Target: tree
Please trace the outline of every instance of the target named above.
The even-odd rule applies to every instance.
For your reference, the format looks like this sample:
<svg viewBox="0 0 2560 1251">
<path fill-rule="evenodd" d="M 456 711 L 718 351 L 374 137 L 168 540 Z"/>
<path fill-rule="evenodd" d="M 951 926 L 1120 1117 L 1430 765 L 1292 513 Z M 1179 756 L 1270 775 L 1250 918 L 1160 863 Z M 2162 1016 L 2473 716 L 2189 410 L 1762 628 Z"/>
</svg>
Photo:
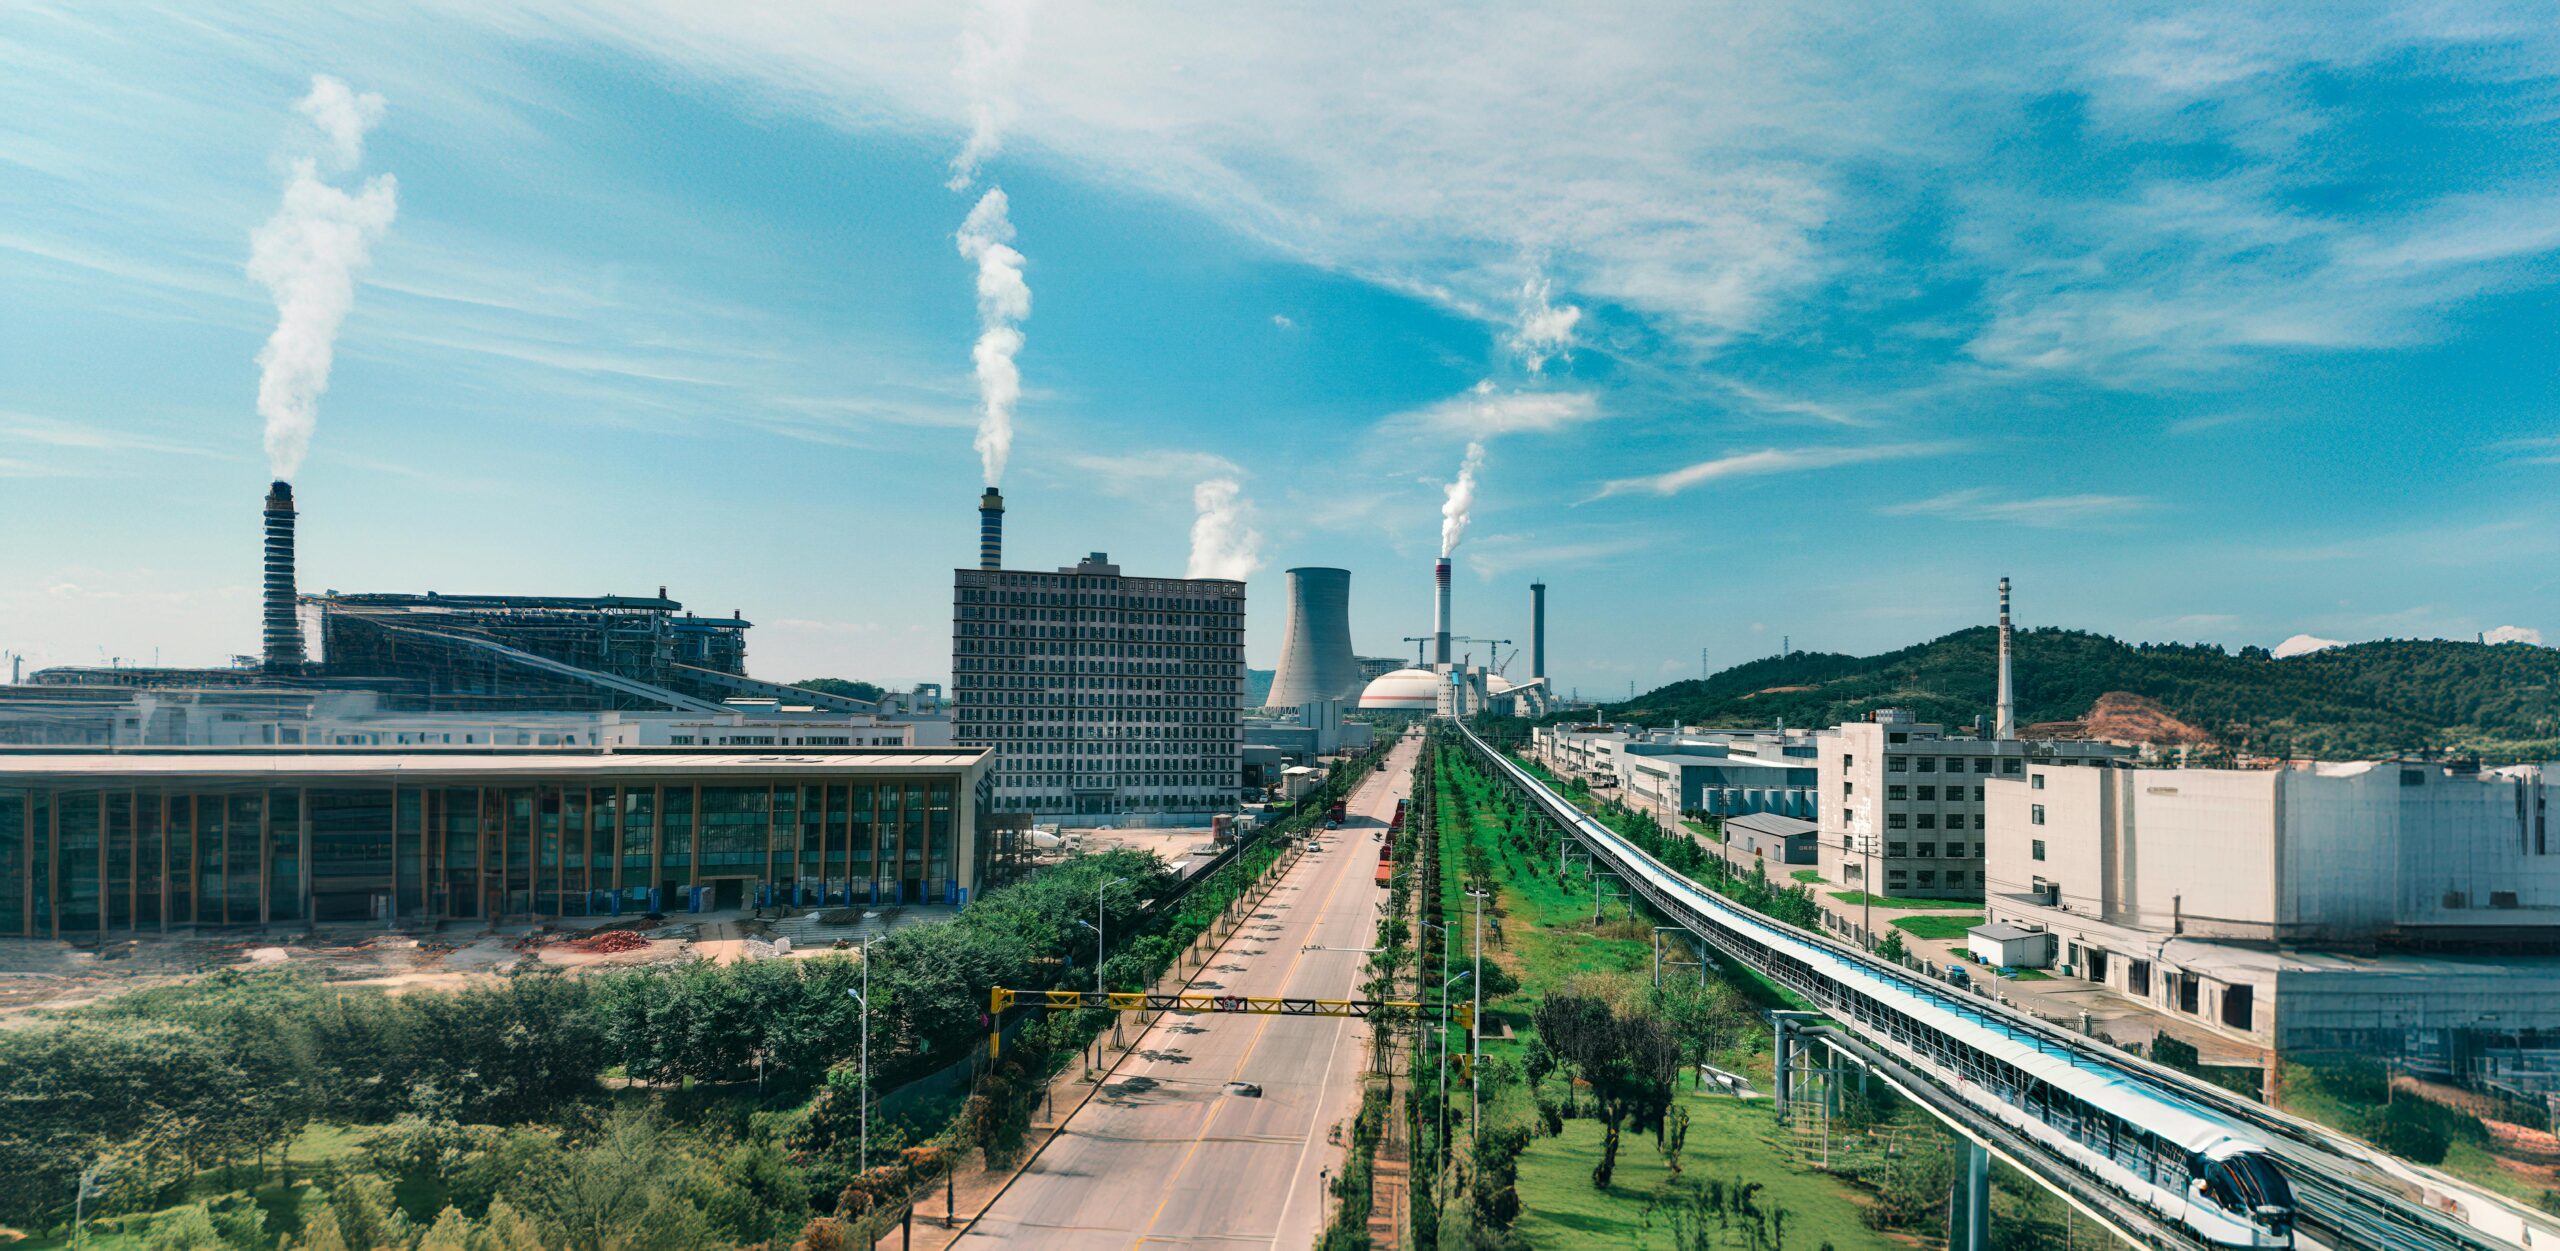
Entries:
<svg viewBox="0 0 2560 1251">
<path fill-rule="evenodd" d="M 1538 1007 L 1534 1021 L 1539 1034 L 1559 1059 L 1573 1067 L 1591 1088 L 1595 1110 L 1604 1127 L 1603 1154 L 1593 1172 L 1594 1187 L 1605 1189 L 1612 1178 L 1623 1127 L 1631 1123 L 1640 1131 L 1655 1128 L 1670 1105 L 1681 1048 L 1661 1020 L 1636 1005 L 1623 1010 L 1600 998 L 1569 993 L 1550 995 Z"/>
<path fill-rule="evenodd" d="M 865 681 L 830 678 L 813 678 L 790 684 L 801 689 L 839 697 L 874 702 L 881 700 L 888 693 L 882 686 Z"/>
<path fill-rule="evenodd" d="M 1880 958 L 1898 963 L 1907 957 L 1907 951 L 1901 930 L 1889 926 L 1885 935 L 1875 948 L 1875 954 Z"/>
</svg>

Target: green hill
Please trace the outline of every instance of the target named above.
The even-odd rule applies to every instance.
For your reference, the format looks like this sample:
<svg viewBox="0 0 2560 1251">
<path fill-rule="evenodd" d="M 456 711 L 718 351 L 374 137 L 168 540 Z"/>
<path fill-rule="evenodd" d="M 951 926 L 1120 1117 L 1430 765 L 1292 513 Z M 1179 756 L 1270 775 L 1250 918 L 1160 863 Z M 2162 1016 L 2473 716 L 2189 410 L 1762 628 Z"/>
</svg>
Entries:
<svg viewBox="0 0 2560 1251">
<path fill-rule="evenodd" d="M 2015 634 L 2019 723 L 2079 721 L 2113 693 L 2097 721 L 2098 734 L 2164 741 L 2189 726 L 2221 746 L 2241 751 L 2340 758 L 2429 751 L 2472 754 L 2494 762 L 2560 759 L 2560 650 L 2517 643 L 2493 645 L 2438 641 L 2383 641 L 2277 660 L 2254 646 L 2234 655 L 2217 646 L 2127 643 L 2079 630 L 2036 629 Z M 1806 653 L 1749 662 L 1705 679 L 1678 682 L 1606 709 L 1610 717 L 1643 723 L 1821 726 L 1853 720 L 1881 706 L 1908 708 L 1922 720 L 1964 727 L 1992 711 L 1996 685 L 1996 629 L 1975 627 L 1879 656 Z"/>
</svg>

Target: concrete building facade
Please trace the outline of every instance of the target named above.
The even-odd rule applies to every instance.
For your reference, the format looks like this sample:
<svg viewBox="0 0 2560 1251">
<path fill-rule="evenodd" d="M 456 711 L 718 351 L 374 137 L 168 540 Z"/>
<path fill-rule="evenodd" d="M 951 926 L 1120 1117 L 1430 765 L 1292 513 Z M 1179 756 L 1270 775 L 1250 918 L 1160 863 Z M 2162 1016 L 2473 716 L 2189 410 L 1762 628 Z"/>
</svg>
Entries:
<svg viewBox="0 0 2560 1251">
<path fill-rule="evenodd" d="M 71 938 L 202 928 L 586 916 L 661 909 L 765 903 L 966 902 L 977 886 L 988 753 L 959 750 L 448 749 L 438 751 L 309 748 L 281 750 L 0 751 L 0 935 Z"/>
<path fill-rule="evenodd" d="M 2133 757 L 2133 749 L 2098 742 L 1952 737 L 1941 725 L 1918 722 L 1901 709 L 1883 709 L 1821 737 L 1819 750 L 1820 868 L 1826 880 L 1874 894 L 1946 899 L 1981 899 L 1988 881 L 1984 856 L 1987 788 L 1995 779 L 2023 777 L 2030 759 L 2085 764 Z"/>
<path fill-rule="evenodd" d="M 1242 787 L 1245 586 L 1237 580 L 1129 577 L 1100 552 L 1051 573 L 982 568 L 955 570 L 953 688 L 958 744 L 995 751 L 994 804 L 999 812 L 1064 817 L 1120 814 L 1203 815 L 1235 809 Z"/>
<path fill-rule="evenodd" d="M 1988 914 L 1993 922 L 2052 934 L 2052 968 L 2237 1038 L 2284 1048 L 2398 1047 L 2415 1032 L 2482 1028 L 2499 1033 L 2560 1028 L 2560 913 L 2560 852 L 2549 825 L 2560 771 L 2545 765 L 2486 771 L 2387 760 L 2276 770 L 2029 768 L 2025 777 L 1991 783 Z"/>
</svg>

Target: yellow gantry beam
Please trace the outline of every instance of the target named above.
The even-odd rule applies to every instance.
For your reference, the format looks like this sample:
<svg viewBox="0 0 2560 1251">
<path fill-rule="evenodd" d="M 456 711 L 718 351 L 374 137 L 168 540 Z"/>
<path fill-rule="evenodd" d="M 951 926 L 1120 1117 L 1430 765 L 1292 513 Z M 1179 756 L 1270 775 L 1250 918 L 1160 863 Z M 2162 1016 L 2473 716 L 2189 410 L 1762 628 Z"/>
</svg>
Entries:
<svg viewBox="0 0 2560 1251">
<path fill-rule="evenodd" d="M 1055 1010 L 1093 1008 L 1117 1011 L 1173 1011 L 1321 1017 L 1370 1018 L 1383 1015 L 1420 1015 L 1439 1006 L 1413 1001 L 1381 1000 L 1346 1000 L 1245 996 L 1196 993 L 1094 992 L 1071 990 L 1017 990 L 996 987 L 990 991 L 990 1011 L 992 1019 L 1015 1007 L 1035 1007 Z M 1453 1021 L 1462 1028 L 1473 1028 L 1474 1012 L 1472 1003 L 1458 1002 L 1447 1005 Z M 994 1054 L 996 1036 L 990 1035 L 990 1054 Z"/>
</svg>

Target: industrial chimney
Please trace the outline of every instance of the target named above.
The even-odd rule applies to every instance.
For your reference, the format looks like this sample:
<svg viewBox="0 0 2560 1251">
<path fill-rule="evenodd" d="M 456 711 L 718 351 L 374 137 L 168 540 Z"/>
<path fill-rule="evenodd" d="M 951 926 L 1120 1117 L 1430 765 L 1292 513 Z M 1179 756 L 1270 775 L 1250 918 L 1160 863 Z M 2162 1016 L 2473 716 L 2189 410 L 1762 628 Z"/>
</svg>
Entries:
<svg viewBox="0 0 2560 1251">
<path fill-rule="evenodd" d="M 2010 740 L 2016 737 L 2014 693 L 2012 674 L 2012 631 L 2010 615 L 2010 580 L 2004 576 L 1999 583 L 1998 665 L 1998 687 L 1994 737 L 1999 740 Z"/>
<path fill-rule="evenodd" d="M 1336 568 L 1305 567 L 1286 570 L 1288 603 L 1283 650 L 1267 702 L 1270 707 L 1294 707 L 1319 700 L 1356 698 L 1361 687 L 1348 624 L 1348 570 Z"/>
<path fill-rule="evenodd" d="M 980 568 L 984 570 L 996 570 L 1001 568 L 1004 503 L 999 491 L 991 485 L 985 490 L 980 503 Z"/>
<path fill-rule="evenodd" d="M 1450 563 L 1444 556 L 1435 563 L 1435 587 L 1434 662 L 1441 667 L 1451 663 L 1450 594 Z"/>
<path fill-rule="evenodd" d="M 264 573 L 263 624 L 264 668 L 269 673 L 296 674 L 304 670 L 306 654 L 297 611 L 295 567 L 295 536 L 296 512 L 290 483 L 274 480 L 264 505 Z"/>
<path fill-rule="evenodd" d="M 1545 611 L 1546 585 L 1541 581 L 1532 584 L 1533 602 L 1533 615 L 1531 637 L 1531 679 L 1543 678 L 1546 674 L 1544 658 L 1545 632 Z"/>
</svg>

